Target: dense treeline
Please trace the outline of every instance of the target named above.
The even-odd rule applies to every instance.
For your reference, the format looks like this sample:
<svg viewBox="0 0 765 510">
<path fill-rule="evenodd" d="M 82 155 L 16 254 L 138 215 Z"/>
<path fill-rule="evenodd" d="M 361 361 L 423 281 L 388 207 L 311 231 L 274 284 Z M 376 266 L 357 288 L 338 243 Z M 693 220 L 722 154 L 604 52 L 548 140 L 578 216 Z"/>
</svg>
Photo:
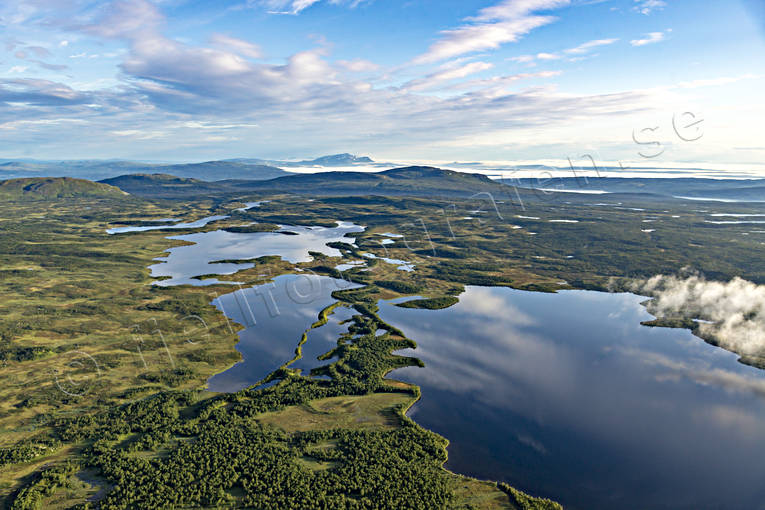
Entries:
<svg viewBox="0 0 765 510">
<path fill-rule="evenodd" d="M 8 447 L 0 448 L 0 467 L 9 464 L 13 464 L 28 461 L 40 456 L 50 453 L 60 447 L 61 443 L 56 439 L 46 435 L 38 435 L 38 436 L 25 440 Z"/>
<path fill-rule="evenodd" d="M 417 284 L 398 280 L 377 280 L 373 283 L 378 286 L 384 288 L 403 294 L 415 294 L 423 291 L 424 290 L 422 286 Z"/>
<path fill-rule="evenodd" d="M 235 415 L 218 413 L 199 426 L 198 434 L 188 441 L 180 441 L 179 446 L 166 457 L 149 459 L 134 456 L 123 450 L 117 450 L 107 441 L 97 442 L 87 454 L 88 463 L 98 466 L 115 487 L 100 505 L 103 510 L 132 508 L 157 509 L 196 506 L 215 507 L 229 505 L 267 509 L 310 508 L 340 509 L 443 508 L 450 499 L 448 474 L 439 467 L 446 459 L 443 440 L 413 425 L 390 431 L 357 431 L 343 430 L 298 434 L 292 437 L 279 430 L 262 426 Z M 312 471 L 297 461 L 304 457 L 333 462 L 334 469 Z M 314 448 L 318 443 L 334 441 L 334 448 Z"/>
<path fill-rule="evenodd" d="M 49 496 L 58 488 L 66 484 L 67 479 L 80 467 L 74 463 L 68 462 L 64 464 L 49 468 L 44 470 L 35 476 L 34 480 L 18 491 L 9 510 L 37 510 L 43 508 L 42 504 L 45 497 Z"/>
<path fill-rule="evenodd" d="M 452 296 L 444 296 L 440 297 L 427 299 L 416 299 L 403 302 L 395 305 L 404 308 L 426 309 L 435 310 L 444 309 L 454 305 L 460 300 L 456 297 Z"/>
<path fill-rule="evenodd" d="M 497 486 L 510 497 L 512 502 L 521 510 L 563 510 L 563 507 L 559 504 L 548 499 L 542 498 L 534 498 L 504 483 L 499 482 Z"/>
<path fill-rule="evenodd" d="M 197 392 L 164 392 L 100 415 L 75 417 L 55 422 L 59 436 L 66 441 L 89 439 L 95 442 L 85 453 L 85 464 L 97 467 L 114 488 L 100 504 L 102 509 L 237 505 L 259 508 L 337 508 L 360 509 L 393 508 L 442 508 L 451 498 L 447 473 L 439 467 L 446 459 L 444 440 L 404 419 L 399 429 L 362 431 L 340 430 L 299 433 L 291 436 L 280 430 L 261 426 L 252 420 L 260 414 L 343 392 L 330 384 L 290 376 L 282 384 L 261 390 L 244 390 L 239 393 L 200 401 Z M 333 469 L 313 471 L 298 462 L 302 457 L 332 463 Z M 148 458 L 135 453 L 155 451 L 169 447 L 167 456 Z M 321 444 L 332 444 L 332 448 L 315 448 Z"/>
</svg>

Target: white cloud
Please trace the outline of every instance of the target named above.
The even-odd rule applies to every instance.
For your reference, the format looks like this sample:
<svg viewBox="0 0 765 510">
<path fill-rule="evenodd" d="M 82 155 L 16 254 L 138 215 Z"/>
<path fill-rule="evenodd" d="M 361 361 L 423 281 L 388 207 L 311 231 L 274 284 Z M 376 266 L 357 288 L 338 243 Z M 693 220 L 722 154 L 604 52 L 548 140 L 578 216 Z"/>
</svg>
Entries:
<svg viewBox="0 0 765 510">
<path fill-rule="evenodd" d="M 457 90 L 483 89 L 483 93 L 487 96 L 492 95 L 496 97 L 500 97 L 507 94 L 507 88 L 516 82 L 522 80 L 538 78 L 549 78 L 561 75 L 561 71 L 542 71 L 534 73 L 522 73 L 505 76 L 494 76 L 489 78 L 474 80 L 458 83 L 450 88 Z"/>
<path fill-rule="evenodd" d="M 124 39 L 135 38 L 154 32 L 164 21 L 164 16 L 154 4 L 145 0 L 119 0 L 108 5 L 97 22 L 79 28 L 87 33 L 106 38 L 120 38 Z"/>
<path fill-rule="evenodd" d="M 469 23 L 455 29 L 443 31 L 441 39 L 431 45 L 428 51 L 415 59 L 414 64 L 431 63 L 469 53 L 498 48 L 504 44 L 517 41 L 532 30 L 555 21 L 556 17 L 538 15 L 533 12 L 558 8 L 569 4 L 569 0 L 505 0 L 499 4 L 482 9 L 477 16 L 466 19 Z"/>
<path fill-rule="evenodd" d="M 462 65 L 447 65 L 441 70 L 430 74 L 422 78 L 410 81 L 402 86 L 402 88 L 414 91 L 424 90 L 436 87 L 443 83 L 457 79 L 466 77 L 470 75 L 491 69 L 495 66 L 489 62 L 473 62 Z"/>
<path fill-rule="evenodd" d="M 0 81 L 0 102 L 25 103 L 35 106 L 49 106 L 69 104 L 82 104 L 88 102 L 89 96 L 62 84 L 45 80 L 21 78 L 17 79 Z"/>
<path fill-rule="evenodd" d="M 213 34 L 210 39 L 210 41 L 213 45 L 226 50 L 230 50 L 242 56 L 250 58 L 259 58 L 263 55 L 260 49 L 257 45 L 247 41 L 222 34 Z"/>
<path fill-rule="evenodd" d="M 476 21 L 480 22 L 522 18 L 535 11 L 552 9 L 564 6 L 569 4 L 569 0 L 505 0 L 496 5 L 482 9 L 477 16 L 468 18 L 469 21 Z"/>
<path fill-rule="evenodd" d="M 532 55 L 519 55 L 521 56 L 517 56 L 509 58 L 509 60 L 520 63 L 533 63 L 534 61 L 534 56 Z"/>
<path fill-rule="evenodd" d="M 249 0 L 247 5 L 251 7 L 256 4 L 264 5 L 269 9 L 272 14 L 287 14 L 296 15 L 323 0 Z M 347 4 L 352 8 L 357 6 L 365 0 L 329 0 L 329 4 L 338 5 Z"/>
<path fill-rule="evenodd" d="M 644 35 L 644 38 L 640 39 L 631 40 L 630 43 L 633 46 L 642 46 L 646 45 L 660 42 L 664 40 L 665 36 L 664 32 L 651 32 Z"/>
<path fill-rule="evenodd" d="M 648 15 L 657 10 L 662 10 L 666 6 L 666 2 L 662 0 L 634 0 L 635 5 L 634 10 L 641 13 L 641 14 Z"/>
<path fill-rule="evenodd" d="M 292 14 L 298 14 L 303 10 L 320 1 L 321 0 L 294 0 L 282 1 L 276 0 L 274 1 L 268 1 L 267 4 L 273 9 L 278 9 L 277 13 Z"/>
<path fill-rule="evenodd" d="M 695 275 L 684 279 L 672 276 L 658 275 L 645 282 L 635 284 L 635 289 L 655 298 L 649 305 L 649 311 L 658 316 L 680 316 L 706 320 L 698 325 L 701 334 L 717 340 L 725 347 L 743 354 L 755 354 L 762 355 L 765 351 L 765 286 L 756 284 L 737 277 L 728 282 L 709 281 Z"/>
<path fill-rule="evenodd" d="M 616 38 L 611 38 L 609 39 L 602 39 L 592 40 L 579 45 L 575 47 L 564 50 L 564 53 L 569 54 L 583 54 L 587 53 L 594 48 L 606 45 L 612 44 L 620 40 Z"/>
<path fill-rule="evenodd" d="M 612 44 L 620 40 L 615 38 L 608 39 L 600 39 L 588 41 L 575 47 L 566 49 L 561 52 L 542 52 L 535 55 L 523 55 L 509 58 L 509 60 L 521 63 L 525 63 L 531 66 L 535 65 L 537 60 L 558 60 L 566 57 L 568 62 L 575 62 L 581 60 L 583 56 L 589 54 L 593 48 Z M 572 58 L 571 55 L 577 55 Z"/>
<path fill-rule="evenodd" d="M 556 60 L 561 58 L 561 56 L 557 54 L 551 53 L 546 53 L 542 52 L 544 53 L 538 53 L 536 56 L 537 59 L 542 60 Z"/>
<path fill-rule="evenodd" d="M 336 62 L 337 65 L 346 70 L 352 72 L 368 72 L 375 71 L 379 69 L 378 65 L 370 61 L 362 59 L 356 59 L 352 60 L 340 60 Z"/>
</svg>

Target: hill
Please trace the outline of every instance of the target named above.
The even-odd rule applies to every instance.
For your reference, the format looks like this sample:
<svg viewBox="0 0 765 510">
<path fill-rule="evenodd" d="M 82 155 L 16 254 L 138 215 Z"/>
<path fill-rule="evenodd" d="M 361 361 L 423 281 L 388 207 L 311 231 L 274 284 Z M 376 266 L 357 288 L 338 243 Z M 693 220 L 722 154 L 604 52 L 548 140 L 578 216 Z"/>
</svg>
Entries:
<svg viewBox="0 0 765 510">
<path fill-rule="evenodd" d="M 310 161 L 300 162 L 307 165 L 314 165 L 330 167 L 335 166 L 349 166 L 357 164 L 370 164 L 375 162 L 371 158 L 364 156 L 359 157 L 348 153 L 320 157 Z"/>
<path fill-rule="evenodd" d="M 0 198 L 9 199 L 52 199 L 76 197 L 88 197 L 121 198 L 128 194 L 124 191 L 105 183 L 98 183 L 86 180 L 64 177 L 46 177 L 44 178 L 23 178 L 0 181 Z"/>
<path fill-rule="evenodd" d="M 216 183 L 190 178 L 179 177 L 172 175 L 156 173 L 158 174 L 131 174 L 103 180 L 98 182 L 106 185 L 113 186 L 132 195 L 156 198 L 182 198 L 220 194 L 232 191 L 227 187 Z"/>
<path fill-rule="evenodd" d="M 61 161 L 13 160 L 2 160 L 0 164 L 0 179 L 35 177 L 69 177 L 92 180 L 96 180 L 128 173 L 143 171 L 153 165 L 145 163 L 115 160 L 83 160 Z"/>
<path fill-rule="evenodd" d="M 752 186 L 736 188 L 719 188 L 703 191 L 694 191 L 684 196 L 697 198 L 701 199 L 705 198 L 721 200 L 750 201 L 761 202 L 765 201 L 765 181 L 760 181 L 764 184 L 760 186 Z"/>
<path fill-rule="evenodd" d="M 290 173 L 279 168 L 263 164 L 243 161 L 209 161 L 200 163 L 178 164 L 159 164 L 118 160 L 96 161 L 86 160 L 62 161 L 44 161 L 25 160 L 21 161 L 0 161 L 0 179 L 30 177 L 71 177 L 92 180 L 101 180 L 136 173 L 154 173 L 171 174 L 179 177 L 194 178 L 208 181 L 228 179 L 256 180 L 267 179 L 288 175 Z"/>
<path fill-rule="evenodd" d="M 503 191 L 503 186 L 482 175 L 465 173 L 424 166 L 413 166 L 387 170 L 379 172 L 327 172 L 293 175 L 256 183 L 250 183 L 246 189 L 268 192 L 310 193 L 316 195 L 344 195 L 348 196 L 369 195 L 451 196 L 469 196 L 482 191 Z M 227 185 L 239 187 L 246 183 L 227 181 Z"/>
<path fill-rule="evenodd" d="M 230 179 L 249 180 L 265 180 L 290 175 L 290 173 L 274 166 L 236 161 L 207 161 L 209 162 L 155 166 L 151 168 L 155 173 L 169 174 L 180 177 L 193 178 L 208 181 L 214 181 Z"/>
</svg>

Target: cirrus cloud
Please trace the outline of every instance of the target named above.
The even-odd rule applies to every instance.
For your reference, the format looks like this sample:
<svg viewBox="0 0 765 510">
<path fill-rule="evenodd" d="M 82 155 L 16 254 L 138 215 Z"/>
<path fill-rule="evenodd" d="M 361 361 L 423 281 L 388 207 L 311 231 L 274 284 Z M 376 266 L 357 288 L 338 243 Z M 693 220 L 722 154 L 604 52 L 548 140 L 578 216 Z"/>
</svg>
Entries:
<svg viewBox="0 0 765 510">
<path fill-rule="evenodd" d="M 248 0 L 248 6 L 251 7 L 256 4 L 262 5 L 269 9 L 272 14 L 287 14 L 296 15 L 312 6 L 321 2 L 323 0 Z M 346 4 L 353 8 L 357 6 L 365 0 L 329 0 L 329 4 L 340 5 Z"/>
<path fill-rule="evenodd" d="M 664 40 L 665 36 L 664 32 L 651 32 L 646 34 L 640 39 L 631 40 L 630 44 L 637 47 L 660 42 Z"/>
<path fill-rule="evenodd" d="M 455 29 L 443 31 L 440 39 L 430 46 L 427 52 L 415 58 L 414 63 L 419 64 L 431 63 L 479 51 L 498 48 L 504 44 L 517 41 L 534 29 L 552 23 L 557 17 L 534 14 L 535 12 L 559 8 L 569 4 L 571 0 L 505 0 L 499 4 L 482 9 L 477 16 L 467 18 L 468 24 Z"/>
</svg>

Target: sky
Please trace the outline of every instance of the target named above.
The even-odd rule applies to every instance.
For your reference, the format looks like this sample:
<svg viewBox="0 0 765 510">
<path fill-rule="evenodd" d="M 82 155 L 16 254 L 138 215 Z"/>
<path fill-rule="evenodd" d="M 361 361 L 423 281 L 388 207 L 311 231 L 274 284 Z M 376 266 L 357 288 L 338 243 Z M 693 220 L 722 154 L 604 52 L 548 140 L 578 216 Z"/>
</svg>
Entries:
<svg viewBox="0 0 765 510">
<path fill-rule="evenodd" d="M 25 0 L 0 3 L 0 158 L 69 159 L 123 158 L 150 161 L 195 161 L 243 157 L 289 159 L 347 152 L 390 161 L 494 162 L 552 162 L 591 158 L 602 164 L 637 166 L 683 166 L 756 171 L 765 176 L 765 98 L 765 4 L 760 0 L 230 0 L 207 2 L 199 0 Z"/>
</svg>

